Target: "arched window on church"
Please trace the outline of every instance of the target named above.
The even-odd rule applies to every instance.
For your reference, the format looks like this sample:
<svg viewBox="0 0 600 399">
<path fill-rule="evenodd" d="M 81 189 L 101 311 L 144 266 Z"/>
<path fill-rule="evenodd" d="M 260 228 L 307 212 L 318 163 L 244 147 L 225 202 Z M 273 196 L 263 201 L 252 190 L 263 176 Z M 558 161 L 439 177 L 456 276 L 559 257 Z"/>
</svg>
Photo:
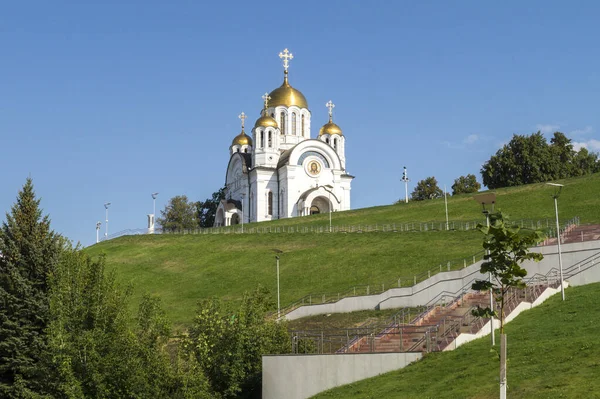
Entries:
<svg viewBox="0 0 600 399">
<path fill-rule="evenodd" d="M 337 138 L 334 138 L 333 141 L 333 146 L 334 150 L 337 150 Z"/>
<path fill-rule="evenodd" d="M 263 148 L 264 146 L 264 133 L 261 131 L 258 136 L 258 146 L 259 148 Z"/>
<path fill-rule="evenodd" d="M 238 154 L 240 152 L 240 148 L 237 148 L 236 151 Z"/>
<path fill-rule="evenodd" d="M 248 148 L 245 148 L 244 151 L 244 153 L 248 153 Z"/>
<path fill-rule="evenodd" d="M 302 114 L 301 119 L 301 133 L 303 137 L 305 134 L 305 116 L 306 115 Z"/>
<path fill-rule="evenodd" d="M 285 129 L 285 114 L 282 112 L 280 115 L 280 126 L 281 134 L 286 134 Z"/>
<path fill-rule="evenodd" d="M 297 134 L 296 129 L 296 113 L 292 113 L 292 134 L 296 135 Z"/>
<path fill-rule="evenodd" d="M 267 213 L 269 216 L 273 214 L 273 194 L 270 190 L 268 193 L 267 206 Z"/>
<path fill-rule="evenodd" d="M 270 130 L 268 133 L 268 147 L 272 147 L 273 146 L 272 139 L 272 133 Z"/>
<path fill-rule="evenodd" d="M 275 118 L 275 114 L 273 113 L 272 112 L 271 116 L 274 120 Z"/>
<path fill-rule="evenodd" d="M 329 138 L 326 138 L 325 140 L 328 145 L 330 141 L 329 142 Z"/>
</svg>

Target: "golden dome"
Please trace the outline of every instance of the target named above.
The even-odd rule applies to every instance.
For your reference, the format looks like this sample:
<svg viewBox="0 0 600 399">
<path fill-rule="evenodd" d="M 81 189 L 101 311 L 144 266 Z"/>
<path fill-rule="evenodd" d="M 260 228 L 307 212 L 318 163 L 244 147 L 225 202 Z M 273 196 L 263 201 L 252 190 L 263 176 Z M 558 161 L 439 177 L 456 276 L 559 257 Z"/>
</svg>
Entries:
<svg viewBox="0 0 600 399">
<path fill-rule="evenodd" d="M 265 114 L 264 109 L 261 116 L 257 121 L 256 120 L 254 127 L 271 127 L 278 128 L 278 125 L 276 121 L 270 116 Z"/>
<path fill-rule="evenodd" d="M 244 130 L 242 130 L 242 132 L 234 138 L 232 142 L 232 146 L 237 145 L 244 146 L 242 145 L 247 145 L 252 146 L 252 138 L 249 136 L 245 134 Z"/>
<path fill-rule="evenodd" d="M 298 90 L 289 85 L 287 75 L 287 71 L 285 71 L 284 80 L 283 84 L 278 88 L 274 90 L 269 94 L 270 98 L 269 105 L 270 107 L 283 106 L 297 106 L 300 108 L 304 108 L 308 109 L 307 101 L 303 94 Z"/>
<path fill-rule="evenodd" d="M 341 136 L 342 132 L 341 128 L 330 120 L 329 122 L 321 127 L 319 132 L 319 136 L 326 134 L 332 135 L 333 134 L 337 134 Z"/>
</svg>

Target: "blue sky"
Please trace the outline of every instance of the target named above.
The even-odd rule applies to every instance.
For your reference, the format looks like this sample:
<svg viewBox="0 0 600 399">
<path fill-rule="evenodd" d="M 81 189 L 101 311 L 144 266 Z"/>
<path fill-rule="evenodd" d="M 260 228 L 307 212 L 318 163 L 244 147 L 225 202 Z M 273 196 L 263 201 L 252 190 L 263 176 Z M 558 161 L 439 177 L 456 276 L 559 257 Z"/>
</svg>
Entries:
<svg viewBox="0 0 600 399">
<path fill-rule="evenodd" d="M 511 1 L 507 2 L 310 1 L 277 3 L 173 1 L 35 2 L 3 2 L 0 6 L 0 210 L 7 212 L 28 175 L 32 177 L 45 212 L 50 214 L 54 229 L 87 246 L 95 240 L 95 222 L 104 219 L 103 203 L 111 200 L 109 232 L 146 226 L 146 214 L 152 212 L 151 192 L 158 191 L 157 210 L 172 196 L 183 194 L 194 200 L 204 199 L 223 185 L 231 140 L 240 130 L 237 115 L 244 110 L 251 124 L 259 115 L 262 94 L 281 85 L 282 67 L 277 54 L 287 46 L 294 55 L 290 68 L 290 83 L 306 95 L 312 114 L 312 135 L 327 121 L 326 101 L 335 102 L 334 120 L 344 129 L 348 172 L 356 176 L 352 189 L 352 208 L 392 203 L 405 195 L 400 179 L 403 165 L 409 167 L 410 190 L 418 180 L 432 175 L 449 187 L 458 176 L 473 172 L 480 180 L 480 166 L 516 133 L 563 131 L 578 144 L 600 151 L 598 96 L 600 89 L 600 54 L 598 50 L 600 3 L 594 2 Z"/>
</svg>

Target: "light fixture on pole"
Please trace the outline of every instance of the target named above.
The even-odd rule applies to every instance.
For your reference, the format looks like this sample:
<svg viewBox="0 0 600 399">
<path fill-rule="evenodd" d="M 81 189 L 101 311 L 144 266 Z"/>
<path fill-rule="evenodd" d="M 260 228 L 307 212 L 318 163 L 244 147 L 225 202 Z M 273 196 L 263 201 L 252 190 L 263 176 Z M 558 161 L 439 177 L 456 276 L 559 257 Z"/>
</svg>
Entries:
<svg viewBox="0 0 600 399">
<path fill-rule="evenodd" d="M 105 221 L 105 229 L 106 227 L 105 234 L 105 238 L 109 237 L 108 236 L 108 209 L 111 204 L 111 202 L 106 202 L 108 203 L 104 203 L 105 211 L 105 216 L 106 214 Z"/>
<path fill-rule="evenodd" d="M 153 211 L 154 219 L 156 214 L 155 211 L 155 204 L 157 196 L 159 193 L 160 192 L 155 192 L 151 194 L 153 201 Z"/>
<path fill-rule="evenodd" d="M 444 186 L 444 191 L 445 207 L 446 225 L 446 229 L 448 232 L 449 228 L 448 209 L 447 198 L 447 193 L 446 186 Z"/>
<path fill-rule="evenodd" d="M 278 322 L 281 316 L 280 297 L 280 279 L 279 266 L 280 256 L 283 252 L 282 250 L 276 249 L 271 249 L 276 253 L 275 257 L 276 261 L 277 284 L 277 318 Z"/>
<path fill-rule="evenodd" d="M 243 235 L 244 231 L 244 205 L 245 193 L 242 193 L 241 196 L 242 199 L 241 204 L 241 211 L 242 215 L 241 226 L 241 231 Z"/>
<path fill-rule="evenodd" d="M 488 228 L 490 227 L 489 214 L 490 210 L 486 209 L 486 205 L 491 206 L 491 212 L 493 212 L 496 200 L 496 193 L 487 193 L 485 194 L 481 194 L 474 197 L 475 201 L 476 201 L 482 205 L 482 212 L 486 217 L 486 223 Z M 495 344 L 495 335 L 494 328 L 493 315 L 490 320 L 491 328 L 491 334 L 492 346 L 496 345 Z M 493 313 L 494 308 L 493 295 L 492 287 L 490 288 L 490 309 Z M 490 284 L 492 281 L 492 277 L 490 272 L 489 274 L 489 278 Z M 489 251 L 486 252 L 489 254 Z"/>
<path fill-rule="evenodd" d="M 407 169 L 405 165 L 403 168 L 403 176 L 401 179 L 405 184 L 405 203 L 408 203 L 408 182 L 410 181 L 407 176 Z"/>
<path fill-rule="evenodd" d="M 101 222 L 99 220 L 96 224 L 96 243 L 100 242 L 99 241 L 99 231 L 101 226 Z"/>
<path fill-rule="evenodd" d="M 563 279 L 562 255 L 561 250 L 560 226 L 559 223 L 558 210 L 557 201 L 560 194 L 564 185 L 556 183 L 547 183 L 545 184 L 555 188 L 555 191 L 552 196 L 554 199 L 556 220 L 556 224 L 557 240 L 559 261 L 560 283 L 562 299 L 564 302 L 565 298 Z"/>
</svg>

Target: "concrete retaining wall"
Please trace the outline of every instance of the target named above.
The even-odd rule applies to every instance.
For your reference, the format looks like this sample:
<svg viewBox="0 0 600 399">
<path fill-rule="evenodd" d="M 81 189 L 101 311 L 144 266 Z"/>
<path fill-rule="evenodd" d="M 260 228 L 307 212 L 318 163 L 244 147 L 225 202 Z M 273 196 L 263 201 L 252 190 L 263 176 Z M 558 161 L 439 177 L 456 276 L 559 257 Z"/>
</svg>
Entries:
<svg viewBox="0 0 600 399">
<path fill-rule="evenodd" d="M 461 290 L 468 289 L 474 280 L 486 278 L 479 273 L 481 261 L 460 270 L 439 273 L 424 281 L 410 287 L 390 289 L 378 295 L 360 296 L 344 298 L 334 303 L 302 306 L 285 315 L 286 319 L 291 320 L 314 315 L 334 313 L 344 313 L 378 308 L 383 309 L 420 306 L 428 304 L 433 300 L 445 293 L 458 295 Z M 563 270 L 599 252 L 600 248 L 600 240 L 577 243 L 563 244 L 562 248 Z M 558 269 L 558 253 L 557 246 L 536 247 L 534 251 L 541 252 L 545 258 L 540 262 L 526 262 L 522 265 L 528 272 L 528 277 L 536 274 L 545 275 L 553 268 Z M 600 276 L 596 277 L 588 273 L 587 279 L 580 280 L 589 282 L 600 281 Z M 579 284 L 574 279 L 573 284 Z"/>
<path fill-rule="evenodd" d="M 263 372 L 262 393 L 262 399 L 303 399 L 332 388 L 402 368 L 411 363 L 422 358 L 422 354 L 418 352 L 405 353 L 348 354 L 326 355 L 298 355 L 276 356 L 263 356 L 262 361 Z"/>
</svg>

